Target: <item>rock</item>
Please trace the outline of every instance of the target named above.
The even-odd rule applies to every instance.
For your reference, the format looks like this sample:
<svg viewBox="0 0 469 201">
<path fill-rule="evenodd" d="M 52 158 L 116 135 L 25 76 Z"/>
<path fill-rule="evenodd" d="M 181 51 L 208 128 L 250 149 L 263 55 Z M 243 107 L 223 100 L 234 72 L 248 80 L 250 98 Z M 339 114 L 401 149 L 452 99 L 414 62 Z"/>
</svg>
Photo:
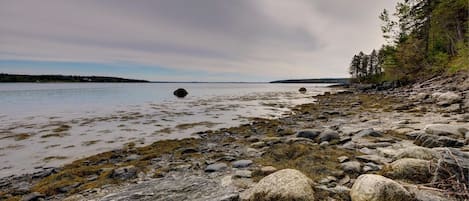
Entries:
<svg viewBox="0 0 469 201">
<path fill-rule="evenodd" d="M 432 175 L 430 170 L 431 162 L 426 160 L 409 158 L 403 158 L 395 161 L 385 168 L 384 176 L 394 179 L 402 179 L 409 180 L 414 182 L 425 183 L 430 182 Z"/>
<path fill-rule="evenodd" d="M 365 174 L 359 176 L 353 185 L 350 191 L 351 200 L 354 201 L 411 201 L 413 200 L 411 195 L 403 186 L 396 182 L 383 176 L 371 174 Z"/>
<path fill-rule="evenodd" d="M 315 186 L 315 188 L 317 191 L 321 191 L 332 198 L 328 199 L 320 199 L 323 200 L 350 200 L 350 189 L 344 186 L 338 185 L 333 187 L 329 187 L 325 185 L 318 185 L 320 186 Z"/>
<path fill-rule="evenodd" d="M 356 156 L 356 159 L 365 162 L 372 162 L 378 164 L 385 164 L 391 161 L 392 160 L 382 157 L 381 157 L 377 155 L 371 154 L 367 155 Z"/>
<path fill-rule="evenodd" d="M 426 133 L 441 136 L 449 136 L 457 138 L 463 137 L 465 133 L 465 132 L 469 131 L 469 126 L 463 127 L 465 126 L 460 126 L 445 124 L 428 124 L 430 125 L 426 125 L 424 129 Z"/>
<path fill-rule="evenodd" d="M 456 198 L 448 197 L 449 195 L 446 193 L 429 189 L 423 189 L 419 186 L 415 185 L 407 185 L 406 188 L 414 197 L 416 201 L 454 201 L 458 200 Z"/>
<path fill-rule="evenodd" d="M 354 139 L 358 139 L 360 138 L 369 136 L 374 137 L 380 137 L 384 134 L 382 132 L 374 130 L 373 128 L 368 128 L 370 129 L 365 129 L 360 131 L 353 136 L 352 139 L 352 140 Z"/>
<path fill-rule="evenodd" d="M 319 130 L 309 129 L 307 130 L 302 130 L 297 133 L 297 137 L 307 138 L 309 139 L 313 139 L 313 140 L 321 134 L 321 131 Z"/>
<path fill-rule="evenodd" d="M 438 159 L 440 157 L 438 153 L 435 151 L 431 149 L 425 147 L 417 146 L 409 146 L 411 147 L 406 147 L 400 150 L 394 158 L 396 159 L 411 158 L 419 159 L 428 160 Z"/>
<path fill-rule="evenodd" d="M 298 91 L 301 93 L 306 93 L 307 89 L 303 87 L 301 87 Z"/>
<path fill-rule="evenodd" d="M 365 163 L 363 168 L 363 172 L 376 171 L 380 170 L 381 168 L 382 167 L 374 163 L 368 162 L 370 163 Z"/>
<path fill-rule="evenodd" d="M 460 147 L 464 146 L 464 141 L 460 140 L 457 140 L 449 137 L 443 136 L 437 136 L 429 134 L 421 134 L 415 139 L 414 144 L 421 146 L 430 148 L 437 147 Z"/>
<path fill-rule="evenodd" d="M 241 200 L 259 200 L 266 201 L 289 200 L 314 201 L 314 192 L 312 188 L 313 181 L 297 170 L 291 169 L 283 169 L 267 176 L 262 179 L 253 187 L 244 192 L 240 196 Z"/>
<path fill-rule="evenodd" d="M 429 94 L 425 93 L 421 92 L 423 93 L 419 93 L 411 97 L 412 100 L 419 101 L 423 101 L 429 97 Z"/>
<path fill-rule="evenodd" d="M 323 132 L 319 135 L 319 141 L 322 142 L 326 142 L 324 141 L 330 142 L 328 141 L 339 139 L 340 137 L 338 132 L 333 130 L 327 130 Z"/>
<path fill-rule="evenodd" d="M 236 170 L 233 176 L 235 178 L 251 178 L 252 176 L 252 172 L 248 170 Z"/>
<path fill-rule="evenodd" d="M 74 195 L 64 198 L 63 201 L 83 201 L 87 200 L 83 195 L 77 194 L 75 195 Z"/>
<path fill-rule="evenodd" d="M 21 200 L 24 201 L 36 201 L 40 199 L 45 198 L 45 195 L 42 194 L 37 192 L 33 192 L 29 194 L 28 194 L 24 196 L 23 196 Z"/>
<path fill-rule="evenodd" d="M 345 161 L 349 160 L 349 157 L 345 156 L 341 156 L 337 158 L 340 163 L 347 162 Z"/>
<path fill-rule="evenodd" d="M 251 144 L 250 146 L 254 148 L 261 148 L 267 146 L 267 144 L 265 142 L 261 141 L 260 142 L 256 142 Z"/>
<path fill-rule="evenodd" d="M 319 183 L 322 184 L 327 184 L 332 182 L 336 182 L 337 180 L 337 178 L 332 176 L 327 176 L 327 177 L 320 180 Z"/>
<path fill-rule="evenodd" d="M 323 148 L 327 147 L 330 143 L 328 141 L 324 141 L 322 142 L 318 145 L 322 148 Z"/>
<path fill-rule="evenodd" d="M 113 170 L 113 171 L 111 175 L 112 178 L 115 178 L 125 180 L 134 178 L 138 177 L 137 176 L 138 169 L 135 166 L 131 165 L 130 166 L 122 167 Z"/>
<path fill-rule="evenodd" d="M 205 172 L 214 172 L 223 171 L 227 169 L 229 167 L 225 164 L 227 163 L 217 163 L 209 165 L 205 168 Z"/>
<path fill-rule="evenodd" d="M 462 100 L 462 97 L 459 95 L 453 92 L 444 92 L 446 93 L 441 93 L 437 94 L 437 93 L 432 94 L 432 97 L 436 98 L 437 104 L 438 105 L 443 106 L 448 105 L 459 102 Z"/>
<path fill-rule="evenodd" d="M 361 169 L 361 163 L 357 161 L 350 161 L 348 162 L 342 163 L 341 166 L 342 170 L 346 171 L 344 172 L 355 173 L 360 173 Z"/>
<path fill-rule="evenodd" d="M 263 175 L 268 175 L 273 173 L 277 171 L 277 169 L 275 167 L 271 166 L 265 166 L 260 169 L 260 170 Z"/>
<path fill-rule="evenodd" d="M 182 98 L 188 95 L 188 93 L 185 89 L 181 88 L 179 88 L 172 93 L 177 97 Z"/>
<path fill-rule="evenodd" d="M 240 160 L 232 162 L 232 167 L 235 168 L 244 168 L 249 166 L 254 162 L 251 160 Z"/>
<path fill-rule="evenodd" d="M 131 161 L 136 160 L 140 158 L 140 156 L 136 154 L 132 154 L 126 157 L 126 161 Z"/>
</svg>

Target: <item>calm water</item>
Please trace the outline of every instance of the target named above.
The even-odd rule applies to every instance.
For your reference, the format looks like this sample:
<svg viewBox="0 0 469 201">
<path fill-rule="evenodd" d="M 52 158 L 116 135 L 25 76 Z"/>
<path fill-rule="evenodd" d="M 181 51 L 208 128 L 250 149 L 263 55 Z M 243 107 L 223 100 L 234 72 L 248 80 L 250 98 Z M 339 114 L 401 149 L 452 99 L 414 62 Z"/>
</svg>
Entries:
<svg viewBox="0 0 469 201">
<path fill-rule="evenodd" d="M 194 132 L 233 126 L 248 122 L 251 117 L 275 118 L 289 113 L 290 108 L 298 104 L 315 102 L 312 96 L 332 89 L 320 84 L 292 84 L 200 83 L 125 83 L 121 84 L 109 83 L 55 83 L 47 84 L 25 83 L 13 83 L 9 84 L 0 84 L 0 176 L 30 172 L 49 166 L 57 166 L 84 156 L 122 147 L 125 143 L 133 142 L 143 146 L 157 140 L 191 137 Z M 177 88 L 188 89 L 189 95 L 183 99 L 175 98 L 172 93 Z M 305 95 L 298 92 L 299 87 L 306 87 L 308 91 Z"/>
</svg>

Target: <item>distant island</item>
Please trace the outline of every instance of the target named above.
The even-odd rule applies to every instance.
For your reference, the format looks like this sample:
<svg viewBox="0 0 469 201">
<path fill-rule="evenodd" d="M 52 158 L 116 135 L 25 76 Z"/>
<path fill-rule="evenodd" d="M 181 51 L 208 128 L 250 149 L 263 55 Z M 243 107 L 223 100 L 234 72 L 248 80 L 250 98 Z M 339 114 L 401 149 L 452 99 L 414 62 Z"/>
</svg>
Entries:
<svg viewBox="0 0 469 201">
<path fill-rule="evenodd" d="M 37 82 L 41 83 L 56 82 L 74 82 L 72 83 L 79 82 L 108 82 L 131 83 L 137 83 L 150 82 L 145 80 L 140 80 L 121 78 L 117 77 L 95 76 L 84 76 L 62 75 L 30 75 L 8 74 L 0 74 L 0 83 L 11 82 Z"/>
<path fill-rule="evenodd" d="M 347 84 L 351 81 L 350 80 L 349 78 L 318 78 L 316 79 L 296 79 L 284 80 L 280 80 L 269 82 L 272 83 L 334 83 Z"/>
</svg>

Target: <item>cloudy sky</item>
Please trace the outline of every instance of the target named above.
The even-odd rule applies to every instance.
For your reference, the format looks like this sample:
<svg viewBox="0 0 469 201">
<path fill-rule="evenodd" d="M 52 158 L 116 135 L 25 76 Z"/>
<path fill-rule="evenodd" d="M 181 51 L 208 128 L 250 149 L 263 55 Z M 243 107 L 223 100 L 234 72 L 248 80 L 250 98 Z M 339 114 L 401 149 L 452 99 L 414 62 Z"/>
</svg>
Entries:
<svg viewBox="0 0 469 201">
<path fill-rule="evenodd" d="M 195 0 L 0 0 L 0 73 L 42 74 L 104 75 L 167 81 L 266 81 L 291 78 L 347 77 L 347 67 L 353 54 L 361 50 L 368 52 L 384 43 L 380 32 L 378 15 L 383 8 L 392 10 L 397 0 Z"/>
</svg>

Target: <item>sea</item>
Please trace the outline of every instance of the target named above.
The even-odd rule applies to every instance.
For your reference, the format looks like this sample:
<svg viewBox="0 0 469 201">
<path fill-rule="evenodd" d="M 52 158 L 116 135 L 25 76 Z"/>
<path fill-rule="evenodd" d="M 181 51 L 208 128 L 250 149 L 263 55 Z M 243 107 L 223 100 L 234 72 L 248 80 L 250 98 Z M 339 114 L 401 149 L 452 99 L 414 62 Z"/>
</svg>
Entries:
<svg viewBox="0 0 469 201">
<path fill-rule="evenodd" d="M 290 114 L 293 107 L 300 104 L 314 103 L 314 96 L 334 89 L 327 87 L 331 84 L 282 84 L 260 83 L 1 83 L 0 88 L 0 177 L 30 173 L 47 168 L 60 166 L 86 156 L 120 148 L 129 143 L 143 146 L 159 140 L 197 137 L 196 132 L 230 127 L 248 123 L 254 118 L 277 118 Z M 185 88 L 189 94 L 184 98 L 178 98 L 173 95 L 173 91 L 179 88 Z M 307 93 L 301 93 L 297 90 L 301 87 L 306 87 Z"/>
</svg>

